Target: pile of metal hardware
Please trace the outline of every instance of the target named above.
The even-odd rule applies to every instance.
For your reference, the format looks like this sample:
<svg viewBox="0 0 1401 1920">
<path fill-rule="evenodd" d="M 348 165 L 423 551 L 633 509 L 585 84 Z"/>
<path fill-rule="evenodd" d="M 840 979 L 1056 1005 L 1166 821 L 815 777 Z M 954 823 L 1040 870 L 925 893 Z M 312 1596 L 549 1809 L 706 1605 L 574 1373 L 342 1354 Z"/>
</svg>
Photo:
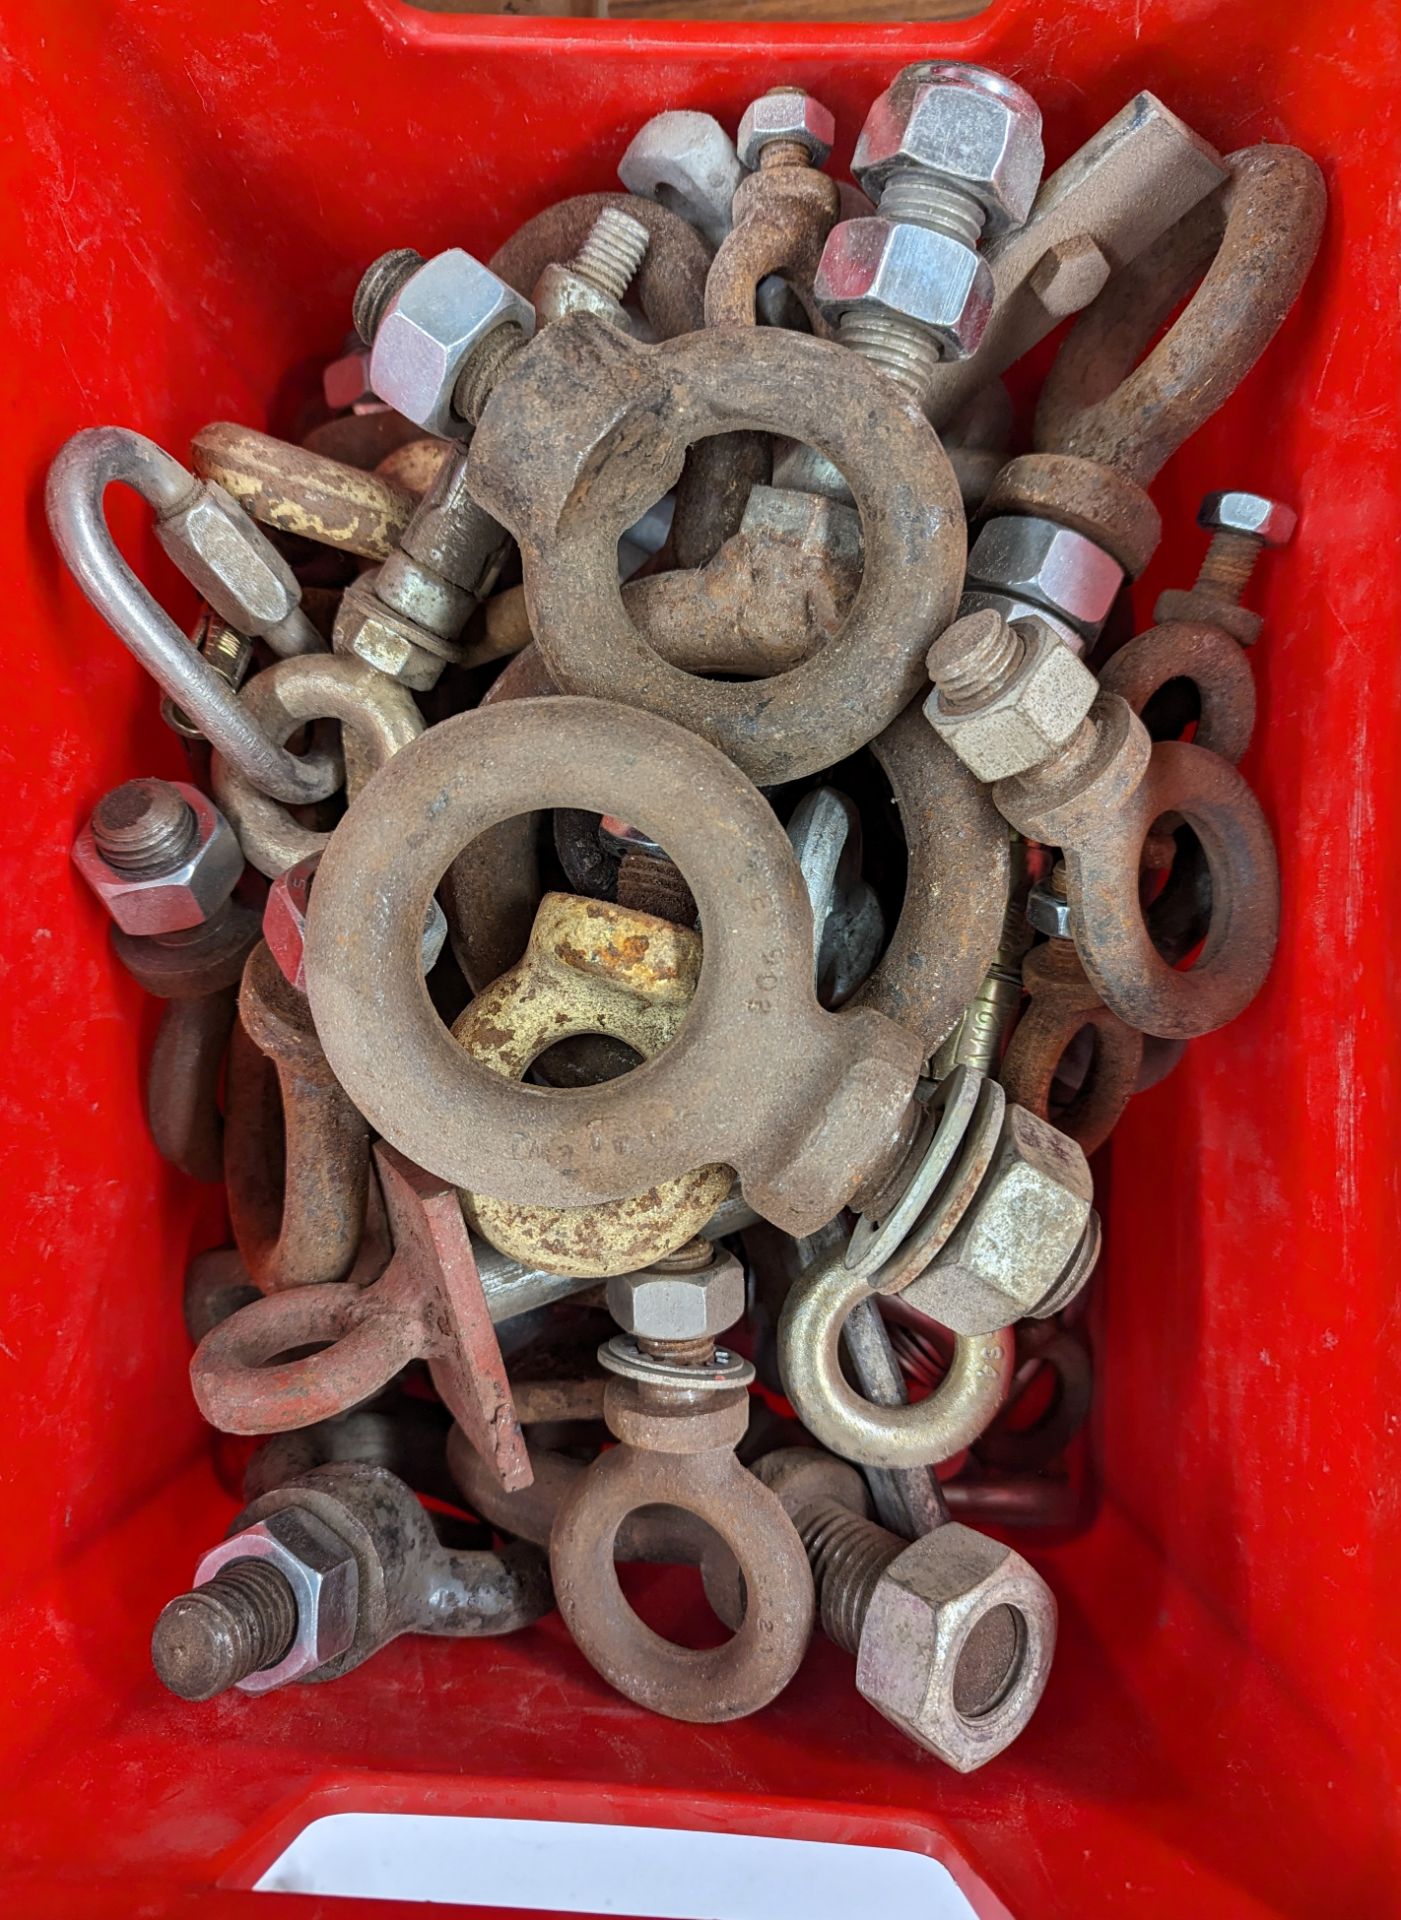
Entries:
<svg viewBox="0 0 1401 1920">
<path fill-rule="evenodd" d="M 390 251 L 363 274 L 349 343 L 293 441 L 220 421 L 195 435 L 188 465 L 125 427 L 80 431 L 53 462 L 47 509 L 79 586 L 159 684 L 191 778 L 136 778 L 99 799 L 72 857 L 110 915 L 116 959 L 165 1009 L 149 1067 L 148 1118 L 162 1154 L 194 1179 L 226 1182 L 233 1245 L 195 1257 L 185 1286 L 196 1402 L 223 1434 L 256 1436 L 238 1517 L 155 1623 L 155 1670 L 185 1700 L 344 1676 L 399 1634 L 497 1635 L 558 1613 L 587 1663 L 629 1701 L 689 1722 L 753 1714 L 795 1680 L 815 1625 L 855 1657 L 855 1690 L 910 1740 L 964 1771 L 998 1754 L 1029 1721 L 1054 1656 L 1055 1598 L 1025 1557 L 982 1528 L 1067 1526 L 1080 1510 L 1091 1377 L 1084 1291 L 1101 1248 L 1090 1163 L 1130 1100 L 1253 1000 L 1269 968 L 1279 914 L 1275 847 L 1239 761 L 1256 717 L 1244 588 L 1261 551 L 1290 539 L 1289 507 L 1244 491 L 1208 495 L 1202 568 L 1134 635 L 1129 593 L 1163 533 L 1149 485 L 1255 364 L 1297 296 L 1319 243 L 1325 192 L 1313 161 L 1281 144 L 1222 154 L 1143 92 L 1046 180 L 1037 103 L 998 73 L 935 61 L 902 70 L 869 108 L 846 183 L 825 172 L 835 125 L 818 98 L 778 87 L 747 106 L 734 141 L 707 113 L 660 113 L 626 147 L 615 191 L 550 205 L 495 253 Z M 117 481 L 152 505 L 158 541 L 205 604 L 187 638 L 118 555 L 102 502 Z M 662 1638 L 624 1596 L 620 1562 L 696 1568 L 729 1639 L 702 1649 Z"/>
</svg>

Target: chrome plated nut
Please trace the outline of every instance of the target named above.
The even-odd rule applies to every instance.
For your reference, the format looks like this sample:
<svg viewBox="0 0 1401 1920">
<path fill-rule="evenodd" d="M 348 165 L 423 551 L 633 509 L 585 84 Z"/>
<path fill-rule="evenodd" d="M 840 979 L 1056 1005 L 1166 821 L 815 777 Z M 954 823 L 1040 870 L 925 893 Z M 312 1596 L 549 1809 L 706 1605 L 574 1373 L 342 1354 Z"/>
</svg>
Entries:
<svg viewBox="0 0 1401 1920">
<path fill-rule="evenodd" d="M 343 592 L 333 626 L 333 651 L 343 654 L 353 654 L 414 692 L 433 689 L 448 662 L 424 643 L 434 637 L 416 622 L 380 600 L 375 591 L 378 568 L 359 575 Z"/>
<path fill-rule="evenodd" d="M 830 111 L 811 95 L 795 88 L 768 93 L 753 101 L 745 110 L 740 120 L 736 144 L 740 161 L 747 169 L 756 167 L 764 147 L 773 141 L 798 142 L 806 147 L 814 166 L 821 167 L 830 154 L 835 134 L 835 121 Z"/>
<path fill-rule="evenodd" d="M 962 1773 L 973 1771 L 1005 1749 L 1025 1727 L 1044 1692 L 1056 1639 L 1056 1604 L 1050 1588 L 1020 1554 L 958 1523 L 949 1521 L 899 1554 L 879 1579 L 861 1629 L 855 1684 L 864 1698 L 910 1738 Z"/>
<path fill-rule="evenodd" d="M 991 781 L 1038 766 L 1067 744 L 1089 712 L 1099 688 L 1095 677 L 1043 620 L 1024 617 L 1006 630 L 1017 642 L 1020 658 L 999 689 L 965 706 L 948 697 L 952 686 L 945 673 L 945 660 L 958 652 L 965 620 L 958 621 L 931 647 L 927 662 L 936 687 L 923 705 L 927 720 L 980 780 Z M 986 621 L 986 613 L 966 617 Z"/>
<path fill-rule="evenodd" d="M 1031 1315 L 1053 1294 L 1057 1310 L 1070 1296 L 1059 1284 L 1082 1241 L 1092 1210 L 1093 1182 L 1084 1153 L 1077 1143 L 1026 1109 L 1008 1103 L 994 1156 L 969 1207 L 933 1262 L 905 1293 L 907 1303 L 961 1335 L 986 1334 Z M 1077 1269 L 1082 1286 L 1091 1268 L 1082 1260 Z"/>
<path fill-rule="evenodd" d="M 1068 899 L 1047 883 L 1040 883 L 1031 888 L 1027 896 L 1026 918 L 1033 929 L 1053 938 L 1068 939 L 1073 937 L 1072 924 Z"/>
<path fill-rule="evenodd" d="M 270 885 L 263 917 L 263 936 L 276 963 L 291 986 L 303 993 L 306 989 L 304 957 L 306 915 L 314 876 L 321 857 L 319 851 L 292 866 L 276 877 Z M 430 899 L 422 939 L 423 969 L 426 976 L 439 957 L 447 938 L 447 918 L 435 897 Z"/>
<path fill-rule="evenodd" d="M 301 591 L 290 566 L 234 498 L 216 482 L 202 481 L 187 506 L 156 520 L 155 531 L 160 544 L 184 577 L 223 619 L 245 635 L 264 635 L 298 610 Z"/>
<path fill-rule="evenodd" d="M 628 192 L 666 206 L 694 225 L 714 248 L 726 237 L 732 224 L 731 202 L 745 171 L 729 136 L 711 115 L 693 111 L 667 111 L 647 121 L 629 145 L 618 167 L 618 177 Z"/>
<path fill-rule="evenodd" d="M 469 429 L 453 408 L 454 391 L 471 354 L 498 326 L 514 325 L 530 338 L 536 319 L 531 304 L 463 249 L 450 249 L 426 261 L 399 289 L 376 328 L 371 355 L 371 382 L 376 395 L 429 433 L 444 437 L 465 437 Z"/>
<path fill-rule="evenodd" d="M 966 578 L 969 586 L 1008 594 L 1059 614 L 1088 637 L 1094 634 L 1108 615 L 1125 577 L 1120 565 L 1094 541 L 1080 533 L 1040 517 L 1011 515 L 992 518 L 982 527 L 970 550 Z"/>
<path fill-rule="evenodd" d="M 1040 108 L 1019 85 L 999 74 L 970 64 L 930 61 L 906 67 L 872 105 L 853 154 L 852 175 L 867 192 L 878 197 L 894 173 L 910 168 L 944 178 L 972 196 L 984 210 L 989 235 L 1021 225 L 1027 218 L 1040 183 L 1044 162 Z"/>
<path fill-rule="evenodd" d="M 831 320 L 846 312 L 891 313 L 919 323 L 935 335 L 947 352 L 958 357 L 974 352 L 991 315 L 993 292 L 992 274 L 979 253 L 947 233 L 877 216 L 840 223 L 829 234 L 814 278 L 813 291 L 820 311 Z"/>
<path fill-rule="evenodd" d="M 318 1516 L 300 1507 L 287 1507 L 234 1534 L 204 1555 L 195 1574 L 195 1588 L 207 1584 L 222 1567 L 237 1560 L 260 1559 L 275 1565 L 291 1586 L 296 1601 L 297 1629 L 290 1649 L 275 1666 L 258 1670 L 236 1683 L 241 1691 L 259 1695 L 311 1674 L 351 1648 L 356 1632 L 359 1579 L 356 1558 L 350 1547 Z"/>
<path fill-rule="evenodd" d="M 170 871 L 144 874 L 125 872 L 109 864 L 96 846 L 91 821 L 79 831 L 71 851 L 74 864 L 101 900 L 118 927 L 132 935 L 156 935 L 196 928 L 210 918 L 229 898 L 243 870 L 244 858 L 239 842 L 225 817 L 200 790 L 184 783 L 168 783 L 176 787 L 194 813 L 196 829 L 188 850 Z"/>
<path fill-rule="evenodd" d="M 1223 491 L 1205 495 L 1198 516 L 1198 524 L 1209 531 L 1230 531 L 1250 535 L 1270 547 L 1284 546 L 1291 539 L 1297 523 L 1297 515 L 1291 507 L 1266 497 L 1239 491 Z"/>
<path fill-rule="evenodd" d="M 732 1254 L 720 1251 L 710 1267 L 691 1273 L 667 1272 L 650 1269 L 610 1278 L 607 1283 L 607 1304 L 610 1315 L 626 1332 L 646 1339 L 687 1341 L 720 1334 L 738 1321 L 746 1310 L 744 1270 Z"/>
</svg>

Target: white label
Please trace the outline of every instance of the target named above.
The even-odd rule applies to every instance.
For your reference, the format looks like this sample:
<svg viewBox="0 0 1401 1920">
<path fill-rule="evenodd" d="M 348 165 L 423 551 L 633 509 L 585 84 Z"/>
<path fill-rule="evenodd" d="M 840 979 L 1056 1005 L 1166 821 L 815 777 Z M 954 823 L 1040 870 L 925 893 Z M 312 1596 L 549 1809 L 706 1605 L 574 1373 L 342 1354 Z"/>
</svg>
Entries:
<svg viewBox="0 0 1401 1920">
<path fill-rule="evenodd" d="M 256 1883 L 259 1891 L 477 1905 L 504 1910 L 537 1909 L 664 1920 L 851 1920 L 855 1914 L 914 1912 L 924 1920 L 976 1920 L 974 1909 L 943 1864 L 916 1851 L 754 1835 L 629 1826 L 394 1813 L 344 1813 L 317 1818 L 304 1828 Z"/>
</svg>

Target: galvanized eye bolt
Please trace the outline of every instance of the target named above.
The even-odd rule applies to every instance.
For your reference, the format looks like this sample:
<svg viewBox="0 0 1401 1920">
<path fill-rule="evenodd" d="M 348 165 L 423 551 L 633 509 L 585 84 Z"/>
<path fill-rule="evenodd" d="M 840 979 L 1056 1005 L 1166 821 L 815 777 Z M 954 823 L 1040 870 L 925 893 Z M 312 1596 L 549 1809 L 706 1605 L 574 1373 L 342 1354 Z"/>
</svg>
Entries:
<svg viewBox="0 0 1401 1920">
<path fill-rule="evenodd" d="M 189 468 L 129 428 L 90 427 L 62 448 L 49 475 L 49 522 L 77 586 L 157 682 L 197 777 L 132 780 L 90 801 L 72 860 L 107 911 L 123 968 L 166 1002 L 146 1095 L 155 1144 L 186 1175 L 226 1182 L 233 1243 L 191 1262 L 185 1299 L 195 1400 L 216 1428 L 267 1438 L 250 1465 L 244 1509 L 155 1623 L 155 1671 L 183 1699 L 337 1678 L 402 1633 L 473 1637 L 527 1629 L 556 1605 L 581 1658 L 550 1679 L 683 1720 L 714 1723 L 760 1711 L 798 1676 L 815 1622 L 855 1659 L 855 1690 L 892 1729 L 960 1771 L 990 1762 L 1023 1730 L 1047 1685 L 1056 1601 L 1027 1560 L 964 1522 L 1070 1523 L 1094 1381 L 1081 1307 L 1103 1237 L 1091 1163 L 1133 1095 L 1252 1002 L 1268 976 L 1280 914 L 1271 826 L 1238 764 L 1261 732 L 1250 654 L 1273 608 L 1246 590 L 1289 584 L 1295 512 L 1273 493 L 1218 487 L 1201 502 L 1206 552 L 1133 639 L 1128 596 L 1164 532 L 1149 486 L 1267 351 L 1313 264 L 1325 206 L 1319 169 L 1296 149 L 1265 144 L 1223 157 L 1150 94 L 1139 93 L 1047 181 L 1036 77 L 932 59 L 895 73 L 859 128 L 781 77 L 711 114 L 672 108 L 638 126 L 616 164 L 623 187 L 548 206 L 489 259 L 396 246 L 368 264 L 308 443 L 220 420 L 195 434 Z M 206 604 L 188 641 L 114 546 L 102 503 L 120 481 L 154 507 L 158 539 Z M 650 1625 L 625 1561 L 696 1567 L 728 1639 L 696 1647 Z M 1019 425 L 999 376 L 1067 319 L 1065 340 Z M 465 1549 L 419 1499 L 463 1506 L 514 1543 Z M 776 1433 L 749 1425 L 755 1380 L 797 1414 Z M 856 187 L 827 169 L 847 136 Z"/>
</svg>

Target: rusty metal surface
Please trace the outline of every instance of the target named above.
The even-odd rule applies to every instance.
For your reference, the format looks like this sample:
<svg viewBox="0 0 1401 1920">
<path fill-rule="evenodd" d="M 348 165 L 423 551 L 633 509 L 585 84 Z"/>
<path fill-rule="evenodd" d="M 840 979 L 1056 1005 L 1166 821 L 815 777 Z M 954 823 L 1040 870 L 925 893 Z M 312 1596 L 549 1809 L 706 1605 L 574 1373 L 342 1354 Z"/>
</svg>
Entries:
<svg viewBox="0 0 1401 1920">
<path fill-rule="evenodd" d="M 840 202 L 835 180 L 811 165 L 764 166 L 741 181 L 733 200 L 734 223 L 712 262 L 705 290 L 705 325 L 710 326 L 756 326 L 756 297 L 759 283 L 771 274 L 780 274 L 812 313 L 811 284 L 827 236 L 839 216 Z"/>
<path fill-rule="evenodd" d="M 1052 939 L 1032 949 L 1023 962 L 1023 983 L 1030 997 L 1005 1052 L 999 1076 L 1008 1099 L 1052 1123 L 1090 1155 L 1107 1139 L 1136 1088 L 1142 1062 L 1143 1037 L 1108 1010 L 1088 980 L 1073 941 Z M 1052 1105 L 1058 1068 L 1072 1042 L 1083 1032 L 1092 1035 L 1092 1049 L 1082 1082 L 1067 1103 Z"/>
<path fill-rule="evenodd" d="M 424 729 L 422 717 L 409 691 L 354 656 L 320 655 L 277 661 L 253 677 L 243 689 L 239 700 L 276 744 L 283 745 L 308 721 L 332 719 L 340 721 L 350 794 L 377 768 Z M 270 879 L 323 848 L 330 835 L 302 825 L 285 805 L 260 792 L 242 772 L 216 753 L 211 761 L 211 782 L 216 799 L 234 828 L 247 860 Z"/>
<path fill-rule="evenodd" d="M 307 451 L 362 470 L 373 470 L 387 457 L 400 447 L 423 438 L 423 429 L 394 410 L 387 408 L 370 414 L 345 414 L 321 423 L 303 435 L 302 444 Z"/>
<path fill-rule="evenodd" d="M 508 1079 L 520 1081 L 540 1051 L 574 1035 L 597 1034 L 620 1040 L 649 1060 L 673 1043 L 692 1001 L 701 966 L 700 936 L 664 920 L 603 901 L 552 892 L 542 900 L 523 959 L 475 998 L 453 1028 L 454 1039 L 475 1059 Z M 605 1277 L 641 1269 L 693 1238 L 729 1192 L 733 1176 L 730 1167 L 710 1163 L 618 1200 L 580 1208 L 555 1209 L 516 1204 L 481 1191 L 462 1192 L 469 1221 L 500 1250 L 527 1263 L 582 1276 Z"/>
<path fill-rule="evenodd" d="M 1293 148 L 1263 144 L 1228 156 L 1231 179 L 1113 279 L 1071 330 L 1041 391 L 1035 429 L 1037 448 L 1101 461 L 1146 486 L 1174 451 L 1214 413 L 1259 359 L 1300 292 L 1318 248 L 1327 201 L 1323 178 L 1313 159 Z M 1141 360 L 1143 349 L 1193 285 L 1197 289 L 1164 335 Z"/>
<path fill-rule="evenodd" d="M 895 1152 L 919 1066 L 921 1042 L 876 1012 L 849 1008 L 830 1015 L 817 1006 L 811 975 L 810 909 L 792 848 L 767 803 L 722 753 L 667 721 L 610 703 L 561 698 L 512 702 L 447 719 L 397 755 L 347 812 L 322 859 L 307 926 L 307 970 L 317 1030 L 347 1093 L 385 1137 L 459 1185 L 527 1205 L 568 1206 L 621 1198 L 720 1158 L 737 1167 L 747 1200 L 775 1223 L 801 1233 L 830 1219 L 861 1180 Z M 573 805 L 626 817 L 673 855 L 697 901 L 707 946 L 690 1015 L 671 1048 L 619 1082 L 567 1092 L 511 1084 L 467 1057 L 439 1023 L 420 984 L 417 936 L 432 888 L 455 854 L 486 829 L 527 809 Z"/>
<path fill-rule="evenodd" d="M 1237 764 L 1251 741 L 1256 713 L 1255 681 L 1245 652 L 1232 636 L 1212 624 L 1173 620 L 1152 627 L 1120 648 L 1099 671 L 1102 688 L 1120 694 L 1144 721 L 1154 738 L 1172 737 L 1155 725 L 1155 699 L 1175 682 L 1188 682 L 1196 694 L 1193 743 Z M 1168 725 L 1183 712 L 1176 702 L 1162 714 Z"/>
<path fill-rule="evenodd" d="M 265 1292 L 342 1280 L 349 1271 L 360 1248 L 369 1178 L 369 1129 L 335 1080 L 319 1043 L 305 996 L 288 984 L 264 942 L 250 954 L 239 995 L 239 1018 L 229 1055 L 223 1162 L 234 1238 L 256 1284 Z"/>
<path fill-rule="evenodd" d="M 385 560 L 400 538 L 415 506 L 412 494 L 380 475 L 233 423 L 215 422 L 197 432 L 191 443 L 191 465 L 203 478 L 217 481 L 260 524 L 366 558 Z"/>
<path fill-rule="evenodd" d="M 531 626 L 553 677 L 566 691 L 602 695 L 674 719 L 719 747 L 753 778 L 771 783 L 816 771 L 854 751 L 891 723 L 919 689 L 927 644 L 954 614 L 967 550 L 957 481 L 938 441 L 878 370 L 827 342 L 767 329 L 714 329 L 654 348 L 643 348 L 585 314 L 550 326 L 521 353 L 485 408 L 468 460 L 472 491 L 520 542 Z M 841 631 L 814 656 L 759 685 L 699 679 L 660 659 L 628 614 L 617 583 L 616 539 L 676 477 L 690 442 L 735 426 L 787 432 L 833 460 L 849 483 L 861 515 L 865 562 L 860 587 Z"/>
<path fill-rule="evenodd" d="M 163 1013 L 148 1065 L 146 1081 L 146 1111 L 151 1134 L 162 1157 L 190 1177 L 208 1183 L 223 1179 L 223 1126 L 218 1097 L 225 1053 L 237 1010 L 237 990 L 229 986 L 214 994 L 169 1001 Z"/>
<path fill-rule="evenodd" d="M 990 487 L 984 505 L 985 516 L 1007 513 L 1046 517 L 1099 543 L 1133 580 L 1143 572 L 1161 540 L 1162 526 L 1159 511 L 1142 487 L 1099 461 L 1062 453 L 1039 452 L 1020 455 L 1003 466 Z"/>
<path fill-rule="evenodd" d="M 766 1705 L 788 1684 L 806 1651 L 814 1616 L 812 1581 L 802 1543 L 777 1498 L 741 1465 L 732 1451 L 747 1422 L 747 1397 L 733 1390 L 705 1395 L 701 1405 L 663 1404 L 630 1380 L 610 1383 L 607 1416 L 621 1443 L 599 1458 L 561 1504 L 551 1534 L 550 1559 L 557 1604 L 576 1644 L 600 1674 L 625 1697 L 672 1718 L 709 1724 L 741 1717 Z M 746 1594 L 745 1618 L 731 1639 L 717 1649 L 697 1650 L 678 1646 L 655 1633 L 634 1612 L 619 1586 L 613 1554 L 613 1539 L 621 1522 L 640 1508 L 661 1505 L 681 1507 L 717 1533 L 739 1563 Z M 628 1440 L 640 1424 L 652 1439 L 646 1447 Z"/>
<path fill-rule="evenodd" d="M 256 1302 L 225 1321 L 203 1339 L 190 1364 L 195 1400 L 211 1424 L 235 1433 L 281 1432 L 331 1418 L 368 1399 L 414 1358 L 427 1359 L 434 1384 L 452 1415 L 507 1489 L 530 1484 L 530 1468 L 506 1373 L 456 1192 L 380 1142 L 374 1152 L 394 1244 L 394 1256 L 380 1278 L 364 1288 L 338 1282 L 290 1289 Z M 305 1347 L 320 1347 L 306 1358 L 280 1361 L 278 1357 Z"/>
</svg>

